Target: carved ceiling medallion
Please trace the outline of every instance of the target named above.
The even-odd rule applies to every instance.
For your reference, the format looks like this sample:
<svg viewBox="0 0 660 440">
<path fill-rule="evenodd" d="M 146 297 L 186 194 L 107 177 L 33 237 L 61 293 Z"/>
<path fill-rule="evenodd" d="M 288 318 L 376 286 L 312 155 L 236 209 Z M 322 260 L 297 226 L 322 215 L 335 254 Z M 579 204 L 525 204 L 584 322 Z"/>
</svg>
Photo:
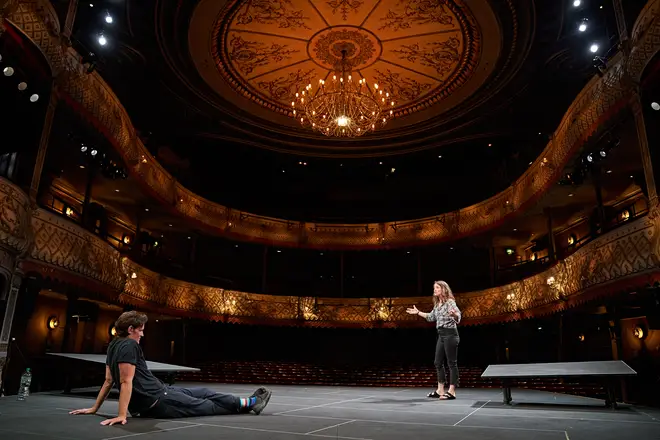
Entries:
<svg viewBox="0 0 660 440">
<path fill-rule="evenodd" d="M 291 117 L 291 102 L 296 93 L 310 83 L 325 79 L 337 70 L 344 50 L 353 73 L 372 83 L 376 82 L 392 92 L 396 104 L 395 116 L 404 116 L 427 108 L 441 101 L 464 84 L 472 77 L 481 55 L 480 29 L 465 0 L 393 0 L 389 1 L 367 0 L 232 0 L 215 20 L 211 51 L 218 71 L 239 94 L 264 107 Z"/>
</svg>

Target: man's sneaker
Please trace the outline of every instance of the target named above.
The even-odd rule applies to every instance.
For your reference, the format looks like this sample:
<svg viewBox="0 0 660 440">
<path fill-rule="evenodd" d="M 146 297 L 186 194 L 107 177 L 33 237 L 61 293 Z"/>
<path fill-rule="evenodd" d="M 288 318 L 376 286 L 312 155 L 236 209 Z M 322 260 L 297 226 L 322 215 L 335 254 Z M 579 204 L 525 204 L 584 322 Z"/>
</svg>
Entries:
<svg viewBox="0 0 660 440">
<path fill-rule="evenodd" d="M 256 397 L 256 404 L 250 409 L 258 416 L 264 409 L 268 403 L 271 397 L 272 393 L 271 391 L 264 387 L 261 387 L 255 391 L 251 397 Z"/>
</svg>

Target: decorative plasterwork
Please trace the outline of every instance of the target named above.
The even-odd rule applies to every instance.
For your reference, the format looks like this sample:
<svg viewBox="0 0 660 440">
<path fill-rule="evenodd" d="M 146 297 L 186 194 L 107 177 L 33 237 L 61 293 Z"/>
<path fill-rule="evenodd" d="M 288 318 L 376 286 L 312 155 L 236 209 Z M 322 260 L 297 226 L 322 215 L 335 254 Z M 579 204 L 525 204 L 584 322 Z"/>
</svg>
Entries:
<svg viewBox="0 0 660 440">
<path fill-rule="evenodd" d="M 511 47 L 503 48 L 500 24 L 489 0 L 444 0 L 440 2 L 421 0 L 395 0 L 388 2 L 373 0 L 347 1 L 321 0 L 270 0 L 257 2 L 240 0 L 200 0 L 191 16 L 187 46 L 198 75 L 224 103 L 232 103 L 243 114 L 250 114 L 250 122 L 269 126 L 267 137 L 279 134 L 299 139 L 285 146 L 271 147 L 269 142 L 259 142 L 260 147 L 292 152 L 301 150 L 311 154 L 338 155 L 348 154 L 346 149 L 317 142 L 314 131 L 300 130 L 299 121 L 290 116 L 291 95 L 296 87 L 318 81 L 318 75 L 328 75 L 342 48 L 346 48 L 357 75 L 365 77 L 370 85 L 377 80 L 395 93 L 396 117 L 378 131 L 378 136 L 402 136 L 404 129 L 418 130 L 414 125 L 456 110 L 486 85 L 493 86 L 500 75 L 494 73 L 499 57 Z M 222 111 L 224 104 L 213 104 L 214 99 L 192 85 L 195 94 Z M 350 154 L 370 154 L 371 147 L 353 145 Z M 405 151 L 407 143 L 395 142 L 385 148 L 390 151 Z"/>
<path fill-rule="evenodd" d="M 22 190 L 12 183 L 4 178 L 0 177 L 0 260 L 1 266 L 13 271 L 13 266 L 10 264 L 14 257 L 24 255 L 32 242 L 32 231 L 30 223 L 31 209 L 29 198 Z"/>
<path fill-rule="evenodd" d="M 31 223 L 34 236 L 34 246 L 30 249 L 29 258 L 94 280 L 109 286 L 113 289 L 120 290 L 124 287 L 124 278 L 121 268 L 121 260 L 119 252 L 107 243 L 68 220 L 39 208 L 34 213 Z"/>
<path fill-rule="evenodd" d="M 36 239 L 24 268 L 40 272 L 45 276 L 79 284 L 87 277 L 110 287 L 110 301 L 126 303 L 148 310 L 176 315 L 231 322 L 259 322 L 277 325 L 350 326 L 362 327 L 427 325 L 423 320 L 405 313 L 406 308 L 415 303 L 422 311 L 432 308 L 431 296 L 404 298 L 324 298 L 263 295 L 209 287 L 173 279 L 146 269 L 120 254 L 105 242 L 65 219 L 38 209 L 32 219 Z M 660 211 L 656 208 L 647 216 L 634 221 L 596 239 L 545 272 L 512 284 L 477 292 L 457 294 L 457 302 L 463 313 L 464 325 L 509 321 L 547 314 L 608 294 L 636 288 L 660 279 Z"/>
<path fill-rule="evenodd" d="M 432 106 L 462 87 L 474 73 L 481 55 L 481 30 L 467 3 L 461 0 L 430 1 L 422 0 L 395 0 L 388 2 L 373 0 L 348 1 L 328 0 L 270 0 L 258 2 L 235 0 L 228 3 L 215 19 L 212 37 L 212 56 L 219 72 L 240 95 L 271 110 L 291 116 L 291 105 L 296 93 L 310 83 L 327 78 L 337 71 L 343 48 L 354 76 L 366 78 L 370 87 L 377 82 L 382 90 L 393 91 L 395 117 L 406 115 Z"/>
<path fill-rule="evenodd" d="M 132 176 L 149 192 L 176 213 L 216 234 L 244 240 L 268 243 L 273 245 L 339 249 L 361 249 L 415 245 L 452 240 L 496 227 L 537 200 L 558 180 L 563 169 L 576 151 L 597 131 L 606 127 L 615 114 L 628 104 L 632 88 L 630 74 L 640 75 L 643 68 L 660 48 L 658 0 L 654 0 L 642 12 L 634 29 L 634 45 L 625 63 L 620 56 L 609 61 L 608 70 L 603 77 L 595 76 L 572 103 L 542 154 L 508 189 L 480 203 L 447 214 L 401 222 L 350 225 L 344 224 L 298 222 L 254 215 L 214 203 L 187 190 L 157 162 L 138 138 L 128 115 L 112 90 L 97 73 L 85 74 L 78 54 L 51 49 L 59 40 L 55 34 L 46 39 L 43 33 L 35 34 L 34 28 L 45 29 L 45 24 L 21 29 L 41 47 L 52 66 L 67 66 L 67 74 L 61 85 L 62 97 L 102 132 L 123 157 Z M 31 8 L 31 16 L 43 18 L 43 13 L 34 10 L 35 2 L 18 0 L 22 7 Z"/>
</svg>

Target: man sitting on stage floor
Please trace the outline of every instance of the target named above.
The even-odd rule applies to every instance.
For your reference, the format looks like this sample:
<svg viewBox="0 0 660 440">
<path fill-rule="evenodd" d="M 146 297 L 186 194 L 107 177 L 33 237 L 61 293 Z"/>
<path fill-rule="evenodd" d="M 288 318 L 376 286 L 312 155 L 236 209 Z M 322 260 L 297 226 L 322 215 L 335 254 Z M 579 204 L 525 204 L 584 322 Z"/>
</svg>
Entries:
<svg viewBox="0 0 660 440">
<path fill-rule="evenodd" d="M 122 314 L 115 323 L 117 337 L 110 343 L 107 353 L 105 381 L 99 393 L 95 405 L 91 408 L 72 411 L 70 414 L 96 414 L 115 383 L 120 391 L 118 417 L 102 421 L 102 425 L 126 424 L 128 411 L 134 417 L 163 418 L 176 418 L 247 413 L 251 411 L 258 415 L 264 410 L 272 394 L 270 390 L 262 387 L 256 390 L 250 397 L 242 398 L 232 395 L 218 393 L 206 388 L 184 388 L 168 386 L 155 377 L 148 368 L 139 342 L 144 333 L 144 328 L 148 320 L 146 314 L 130 311 Z"/>
</svg>

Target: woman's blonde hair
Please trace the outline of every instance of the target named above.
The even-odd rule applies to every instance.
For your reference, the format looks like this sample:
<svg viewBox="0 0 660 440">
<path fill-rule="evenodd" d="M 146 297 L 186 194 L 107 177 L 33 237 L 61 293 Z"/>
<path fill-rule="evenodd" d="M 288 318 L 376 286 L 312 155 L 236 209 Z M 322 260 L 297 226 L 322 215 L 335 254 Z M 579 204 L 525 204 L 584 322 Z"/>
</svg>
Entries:
<svg viewBox="0 0 660 440">
<path fill-rule="evenodd" d="M 437 295 L 433 295 L 433 299 L 434 307 L 441 303 L 443 303 L 449 300 L 456 300 L 451 289 L 447 282 L 439 280 L 434 282 L 434 285 L 438 285 L 442 288 L 443 292 L 440 296 L 443 297 L 441 301 Z"/>
</svg>

